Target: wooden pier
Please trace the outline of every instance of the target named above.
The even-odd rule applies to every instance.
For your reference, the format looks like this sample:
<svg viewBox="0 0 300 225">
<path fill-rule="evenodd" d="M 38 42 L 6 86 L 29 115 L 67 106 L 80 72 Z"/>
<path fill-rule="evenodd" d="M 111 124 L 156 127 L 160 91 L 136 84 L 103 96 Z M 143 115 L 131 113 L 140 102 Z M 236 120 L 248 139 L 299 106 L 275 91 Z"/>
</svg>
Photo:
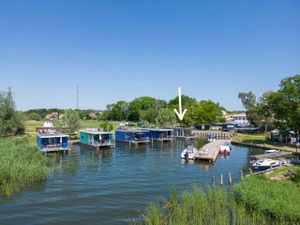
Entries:
<svg viewBox="0 0 300 225">
<path fill-rule="evenodd" d="M 219 154 L 219 150 L 220 146 L 225 144 L 226 140 L 216 140 L 215 142 L 209 143 L 205 145 L 195 154 L 194 159 L 197 160 L 207 160 L 211 162 L 214 162 L 217 158 Z"/>
<path fill-rule="evenodd" d="M 281 152 L 269 153 L 259 155 L 255 155 L 251 156 L 251 160 L 257 160 L 269 158 L 270 159 L 283 158 L 289 156 L 291 156 L 293 153 L 292 152 L 282 151 Z"/>
</svg>

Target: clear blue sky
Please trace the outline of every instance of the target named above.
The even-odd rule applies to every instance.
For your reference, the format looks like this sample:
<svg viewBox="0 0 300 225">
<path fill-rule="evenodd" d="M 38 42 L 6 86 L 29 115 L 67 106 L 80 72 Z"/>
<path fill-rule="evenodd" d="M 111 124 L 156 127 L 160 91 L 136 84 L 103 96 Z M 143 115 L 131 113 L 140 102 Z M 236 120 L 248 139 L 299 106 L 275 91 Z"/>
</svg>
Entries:
<svg viewBox="0 0 300 225">
<path fill-rule="evenodd" d="M 300 73 L 300 0 L 214 1 L 154 1 L 139 0 L 133 1 L 120 0 L 78 1 L 69 0 L 29 1 L 0 0 L 0 91 L 12 86 L 19 110 L 43 107 L 75 108 L 76 104 L 76 85 L 80 88 L 80 108 L 89 108 L 100 109 L 117 100 L 129 101 L 137 97 L 147 95 L 167 100 L 176 96 L 178 86 L 182 86 L 182 92 L 198 99 L 211 99 L 231 110 L 243 108 L 237 96 L 239 91 L 253 91 L 258 95 L 269 90 L 276 90 L 281 79 L 287 76 Z"/>
</svg>

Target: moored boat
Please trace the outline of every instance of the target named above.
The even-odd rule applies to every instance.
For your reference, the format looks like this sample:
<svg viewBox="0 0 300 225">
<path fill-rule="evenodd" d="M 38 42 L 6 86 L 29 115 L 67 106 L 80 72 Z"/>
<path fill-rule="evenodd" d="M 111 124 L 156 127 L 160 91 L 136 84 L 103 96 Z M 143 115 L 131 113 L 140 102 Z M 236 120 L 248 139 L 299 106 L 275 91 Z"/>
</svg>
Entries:
<svg viewBox="0 0 300 225">
<path fill-rule="evenodd" d="M 196 155 L 197 149 L 192 147 L 193 146 L 189 146 L 188 148 L 183 150 L 181 154 L 181 158 L 184 159 L 194 159 L 194 158 L 195 153 Z"/>
<path fill-rule="evenodd" d="M 223 144 L 225 145 L 220 145 L 219 149 L 219 153 L 221 154 L 225 154 L 229 155 L 231 151 L 231 148 L 228 143 Z"/>
<path fill-rule="evenodd" d="M 257 171 L 261 171 L 274 168 L 280 167 L 282 164 L 283 163 L 279 160 L 267 159 L 260 159 L 253 163 L 252 168 L 252 169 Z"/>
</svg>

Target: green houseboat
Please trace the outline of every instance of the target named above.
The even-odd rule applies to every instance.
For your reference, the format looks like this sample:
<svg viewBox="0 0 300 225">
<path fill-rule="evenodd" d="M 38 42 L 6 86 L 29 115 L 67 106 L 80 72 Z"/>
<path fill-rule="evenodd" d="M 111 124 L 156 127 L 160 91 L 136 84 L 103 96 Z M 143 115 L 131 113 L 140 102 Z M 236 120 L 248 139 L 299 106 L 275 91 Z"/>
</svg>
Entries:
<svg viewBox="0 0 300 225">
<path fill-rule="evenodd" d="M 113 133 L 111 132 L 107 132 L 101 131 L 97 129 L 88 129 L 84 130 L 80 130 L 80 143 L 86 145 L 99 149 L 100 148 L 110 147 L 114 147 L 115 145 L 115 143 L 113 137 Z"/>
</svg>

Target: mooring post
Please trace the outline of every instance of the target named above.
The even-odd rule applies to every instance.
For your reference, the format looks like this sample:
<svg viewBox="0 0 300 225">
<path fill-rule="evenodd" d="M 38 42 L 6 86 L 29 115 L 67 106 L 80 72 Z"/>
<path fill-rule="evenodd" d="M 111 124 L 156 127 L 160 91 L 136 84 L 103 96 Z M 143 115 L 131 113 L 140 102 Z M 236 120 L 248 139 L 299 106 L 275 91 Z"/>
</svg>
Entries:
<svg viewBox="0 0 300 225">
<path fill-rule="evenodd" d="M 216 177 L 214 175 L 212 178 L 212 186 L 215 187 L 216 181 Z"/>
<path fill-rule="evenodd" d="M 249 170 L 249 174 L 252 174 L 252 169 L 251 168 L 247 169 Z"/>
<path fill-rule="evenodd" d="M 241 171 L 240 169 L 240 179 L 242 180 L 244 176 L 243 173 L 242 169 Z"/>
<path fill-rule="evenodd" d="M 230 170 L 228 173 L 228 181 L 230 188 L 232 184 L 232 174 Z"/>
<path fill-rule="evenodd" d="M 223 174 L 221 174 L 220 177 L 220 186 L 223 186 L 224 182 L 223 184 Z"/>
</svg>

